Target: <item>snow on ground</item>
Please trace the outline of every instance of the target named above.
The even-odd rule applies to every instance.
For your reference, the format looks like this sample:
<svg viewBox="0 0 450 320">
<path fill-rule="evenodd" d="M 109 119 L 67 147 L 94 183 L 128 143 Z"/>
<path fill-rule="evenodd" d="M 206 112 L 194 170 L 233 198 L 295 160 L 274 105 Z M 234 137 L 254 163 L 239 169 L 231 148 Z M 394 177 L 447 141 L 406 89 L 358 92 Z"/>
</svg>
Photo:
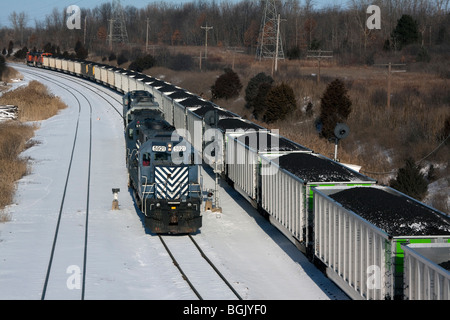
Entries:
<svg viewBox="0 0 450 320">
<path fill-rule="evenodd" d="M 85 299 L 153 299 L 176 300 L 196 299 L 195 295 L 184 281 L 157 237 L 147 232 L 143 226 L 142 215 L 137 213 L 131 196 L 127 189 L 127 179 L 122 121 L 104 100 L 81 86 L 47 71 L 23 67 L 16 67 L 25 75 L 25 81 L 36 79 L 48 86 L 54 94 L 62 97 L 69 107 L 50 119 L 42 121 L 34 139 L 40 142 L 24 152 L 23 156 L 31 157 L 31 173 L 19 181 L 14 204 L 7 208 L 12 221 L 0 224 L 0 299 L 40 299 L 48 263 L 73 140 L 74 126 L 78 112 L 76 101 L 68 92 L 52 83 L 32 75 L 27 70 L 42 73 L 49 79 L 58 79 L 58 83 L 67 86 L 73 86 L 86 94 L 94 107 L 93 116 L 93 130 L 92 173 L 90 187 L 89 228 L 87 258 Z M 221 181 L 220 198 L 223 214 L 218 214 L 208 211 L 203 213 L 203 228 L 194 236 L 207 255 L 211 259 L 244 299 L 313 299 L 318 300 L 347 299 L 346 295 L 310 263 L 302 253 L 267 221 L 231 187 Z M 60 275 L 58 282 L 53 284 L 49 299 L 80 299 L 80 289 L 70 285 L 71 267 L 81 267 L 80 262 L 72 249 L 64 250 L 64 242 L 57 254 L 64 256 L 63 263 L 54 268 Z M 73 223 L 66 230 L 84 229 L 85 204 L 72 203 L 64 212 L 67 224 Z M 206 190 L 215 187 L 211 169 L 204 168 L 202 172 Z M 111 211 L 112 194 L 111 188 L 120 188 L 119 199 L 120 211 Z M 73 177 L 84 176 L 86 168 L 78 162 L 74 167 Z M 90 84 L 99 92 L 105 91 L 120 101 L 120 95 Z M 83 131 L 86 127 L 85 111 L 79 122 Z M 74 162 L 87 161 L 76 156 Z M 115 102 L 117 108 L 121 109 L 120 102 Z M 195 264 L 197 257 L 189 263 Z"/>
</svg>

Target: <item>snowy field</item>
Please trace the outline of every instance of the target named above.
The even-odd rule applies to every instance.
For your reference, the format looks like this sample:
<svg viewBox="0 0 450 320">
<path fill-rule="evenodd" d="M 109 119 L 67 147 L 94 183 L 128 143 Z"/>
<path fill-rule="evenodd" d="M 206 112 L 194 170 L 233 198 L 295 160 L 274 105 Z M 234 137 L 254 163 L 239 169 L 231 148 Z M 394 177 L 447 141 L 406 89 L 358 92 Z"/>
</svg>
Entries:
<svg viewBox="0 0 450 320">
<path fill-rule="evenodd" d="M 69 107 L 50 119 L 41 122 L 34 139 L 39 142 L 22 155 L 31 159 L 31 173 L 19 181 L 14 204 L 7 208 L 11 221 L 0 224 L 0 299 L 18 299 L 33 300 L 41 298 L 52 247 L 74 136 L 74 129 L 79 115 L 79 142 L 75 150 L 66 199 L 54 261 L 46 299 L 81 299 L 81 291 L 74 278 L 74 270 L 82 269 L 80 256 L 87 209 L 86 200 L 82 200 L 86 190 L 85 182 L 88 154 L 87 132 L 89 128 L 89 114 L 87 102 L 78 92 L 83 92 L 92 105 L 92 165 L 91 169 L 89 211 L 84 299 L 126 300 L 135 299 L 162 300 L 195 300 L 195 296 L 174 265 L 157 236 L 146 232 L 141 216 L 137 212 L 127 186 L 127 178 L 122 119 L 100 95 L 112 102 L 121 111 L 121 95 L 86 81 L 96 92 L 89 91 L 79 83 L 53 72 L 15 65 L 24 76 L 24 81 L 37 80 L 48 86 L 54 94 L 60 96 Z M 347 300 L 347 296 L 333 283 L 314 267 L 302 253 L 265 219 L 231 187 L 221 182 L 220 197 L 223 214 L 203 212 L 203 227 L 194 237 L 208 256 L 245 300 Z M 214 181 L 211 170 L 203 168 L 202 173 L 206 189 L 214 189 Z M 119 199 L 120 211 L 111 211 L 112 188 L 120 188 Z M 83 106 L 79 114 L 77 102 L 69 91 L 76 95 Z M 197 257 L 187 262 L 195 266 Z M 45 80 L 33 73 L 44 75 Z"/>
</svg>

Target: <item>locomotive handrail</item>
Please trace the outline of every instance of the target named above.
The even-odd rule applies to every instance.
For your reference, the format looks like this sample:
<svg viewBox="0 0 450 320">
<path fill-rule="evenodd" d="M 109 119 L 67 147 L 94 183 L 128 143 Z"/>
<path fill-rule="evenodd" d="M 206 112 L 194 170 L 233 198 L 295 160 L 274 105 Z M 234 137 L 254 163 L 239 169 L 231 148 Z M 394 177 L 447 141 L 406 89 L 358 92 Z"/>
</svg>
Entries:
<svg viewBox="0 0 450 320">
<path fill-rule="evenodd" d="M 189 194 L 192 193 L 198 193 L 200 198 L 202 192 L 201 187 L 201 185 L 199 184 L 189 184 L 188 186 L 188 190 Z M 197 190 L 191 190 L 194 189 L 195 186 Z"/>
<path fill-rule="evenodd" d="M 143 189 L 147 189 L 147 187 L 150 187 L 152 190 L 152 186 L 154 189 L 155 183 L 149 184 L 147 183 L 148 177 L 143 175 L 142 174 L 141 179 L 144 178 L 145 178 L 145 183 L 142 183 L 142 186 L 146 188 Z M 151 191 L 143 191 L 143 194 L 147 194 L 154 193 L 154 190 L 153 192 Z"/>
</svg>

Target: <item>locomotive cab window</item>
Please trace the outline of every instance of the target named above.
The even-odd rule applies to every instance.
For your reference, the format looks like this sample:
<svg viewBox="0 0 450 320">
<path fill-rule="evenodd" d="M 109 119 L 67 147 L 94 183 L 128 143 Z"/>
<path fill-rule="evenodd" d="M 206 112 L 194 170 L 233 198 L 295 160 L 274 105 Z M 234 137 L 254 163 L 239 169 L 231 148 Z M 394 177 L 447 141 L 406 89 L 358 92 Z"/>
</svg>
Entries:
<svg viewBox="0 0 450 320">
<path fill-rule="evenodd" d="M 165 161 L 169 160 L 169 154 L 164 152 L 156 152 L 154 155 L 154 160 L 157 161 Z"/>
<path fill-rule="evenodd" d="M 143 166 L 149 166 L 150 164 L 150 154 L 148 153 L 144 153 L 143 156 L 143 160 L 142 162 Z"/>
</svg>

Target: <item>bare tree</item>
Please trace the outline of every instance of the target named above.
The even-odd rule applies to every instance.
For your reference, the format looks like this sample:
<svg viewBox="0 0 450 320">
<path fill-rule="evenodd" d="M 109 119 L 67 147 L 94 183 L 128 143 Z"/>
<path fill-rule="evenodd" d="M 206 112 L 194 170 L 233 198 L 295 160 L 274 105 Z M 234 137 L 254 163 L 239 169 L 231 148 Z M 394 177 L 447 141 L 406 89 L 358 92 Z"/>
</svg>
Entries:
<svg viewBox="0 0 450 320">
<path fill-rule="evenodd" d="M 16 13 L 16 11 L 14 11 L 10 14 L 9 19 L 13 26 L 14 30 L 15 37 L 17 40 L 17 33 L 21 34 L 20 35 L 20 46 L 24 45 L 23 44 L 23 33 L 27 23 L 27 14 L 24 12 Z"/>
</svg>

